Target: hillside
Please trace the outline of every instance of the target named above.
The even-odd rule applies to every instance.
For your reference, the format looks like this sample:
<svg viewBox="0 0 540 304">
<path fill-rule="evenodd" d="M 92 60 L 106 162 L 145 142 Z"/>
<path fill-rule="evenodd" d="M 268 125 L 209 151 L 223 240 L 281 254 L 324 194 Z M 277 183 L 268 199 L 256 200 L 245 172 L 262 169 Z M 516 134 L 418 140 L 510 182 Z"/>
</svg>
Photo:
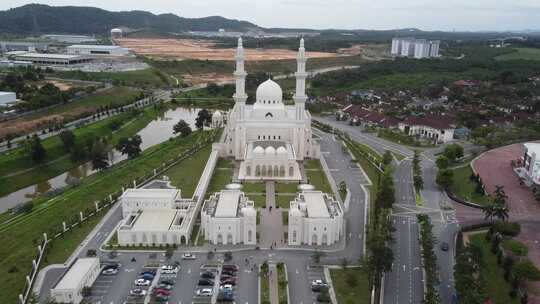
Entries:
<svg viewBox="0 0 540 304">
<path fill-rule="evenodd" d="M 205 31 L 217 30 L 221 28 L 234 31 L 243 31 L 260 27 L 254 24 L 244 21 L 227 19 L 219 16 L 213 16 L 201 18 L 185 18 L 170 14 L 157 15 L 143 11 L 113 12 L 91 7 L 78 7 L 72 6 L 54 7 L 45 5 L 31 4 L 0 12 L 0 32 L 18 34 L 66 33 L 73 34 L 105 34 L 111 29 L 117 27 L 126 27 L 134 29 L 147 29 L 162 32 L 179 32 L 188 30 Z"/>
</svg>

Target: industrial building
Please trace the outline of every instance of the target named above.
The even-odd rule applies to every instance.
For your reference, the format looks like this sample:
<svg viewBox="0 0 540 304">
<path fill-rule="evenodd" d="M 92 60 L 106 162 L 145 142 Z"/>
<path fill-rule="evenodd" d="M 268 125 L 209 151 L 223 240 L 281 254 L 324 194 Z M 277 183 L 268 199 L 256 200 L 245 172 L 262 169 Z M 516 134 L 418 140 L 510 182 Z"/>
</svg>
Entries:
<svg viewBox="0 0 540 304">
<path fill-rule="evenodd" d="M 47 51 L 48 49 L 49 43 L 34 42 L 16 41 L 0 41 L 0 51 L 3 53 L 13 51 L 29 51 L 33 52 L 38 51 Z"/>
<path fill-rule="evenodd" d="M 115 56 L 123 56 L 128 55 L 129 51 L 128 49 L 113 45 L 73 45 L 67 47 L 67 53 L 71 55 L 94 55 Z"/>
<path fill-rule="evenodd" d="M 90 57 L 77 55 L 54 54 L 36 53 L 26 53 L 24 54 L 16 55 L 14 60 L 19 61 L 30 62 L 35 64 L 48 65 L 67 65 L 84 63 L 92 60 Z"/>
<path fill-rule="evenodd" d="M 409 57 L 419 59 L 426 58 L 439 57 L 440 41 L 429 41 L 425 39 L 417 39 L 409 37 L 404 38 L 393 38 L 392 40 L 391 55 L 398 57 Z"/>
<path fill-rule="evenodd" d="M 77 304 L 82 302 L 83 298 L 82 292 L 84 287 L 90 287 L 99 275 L 100 271 L 100 263 L 98 258 L 79 258 L 69 269 L 59 282 L 51 290 L 51 297 L 58 303 L 70 303 Z"/>
<path fill-rule="evenodd" d="M 47 35 L 42 35 L 41 38 L 46 39 L 53 40 L 58 42 L 67 43 L 93 43 L 97 42 L 97 39 L 93 37 L 84 35 L 63 35 L 49 34 Z"/>
<path fill-rule="evenodd" d="M 17 100 L 16 94 L 13 92 L 6 92 L 0 91 L 0 107 L 5 107 L 10 106 L 10 105 L 15 103 Z"/>
</svg>

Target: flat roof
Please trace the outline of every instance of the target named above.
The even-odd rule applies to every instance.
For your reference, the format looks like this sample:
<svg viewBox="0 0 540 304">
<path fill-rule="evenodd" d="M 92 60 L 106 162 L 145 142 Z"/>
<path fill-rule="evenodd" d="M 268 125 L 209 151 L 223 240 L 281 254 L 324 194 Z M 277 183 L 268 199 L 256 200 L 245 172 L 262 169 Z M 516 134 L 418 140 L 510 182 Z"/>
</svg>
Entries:
<svg viewBox="0 0 540 304">
<path fill-rule="evenodd" d="M 180 189 L 153 189 L 143 188 L 137 189 L 129 188 L 122 194 L 122 198 L 134 198 L 153 199 L 162 200 L 164 199 L 169 200 L 173 200 L 180 196 Z"/>
<path fill-rule="evenodd" d="M 91 269 L 96 262 L 99 264 L 99 258 L 79 258 L 70 268 L 66 274 L 62 278 L 60 281 L 53 289 L 63 289 L 61 290 L 69 289 L 73 289 L 77 288 L 79 284 L 82 279 Z"/>
<path fill-rule="evenodd" d="M 122 49 L 122 47 L 121 46 L 111 45 L 70 45 L 72 46 L 68 46 L 68 48 L 77 48 L 94 49 Z"/>
<path fill-rule="evenodd" d="M 523 145 L 527 148 L 528 152 L 532 152 L 536 153 L 537 156 L 540 157 L 540 143 L 528 142 L 530 143 L 526 143 Z"/>
<path fill-rule="evenodd" d="M 308 217 L 313 218 L 329 218 L 330 216 L 326 203 L 324 199 L 323 192 L 318 191 L 308 192 L 304 192 L 302 193 L 305 199 L 307 208 Z"/>
<path fill-rule="evenodd" d="M 14 92 L 0 91 L 0 94 L 1 96 L 6 95 L 15 95 L 15 94 Z"/>
<path fill-rule="evenodd" d="M 237 212 L 241 191 L 237 190 L 224 190 L 220 192 L 219 198 L 214 216 L 219 218 L 228 217 L 237 217 Z"/>
<path fill-rule="evenodd" d="M 30 58 L 51 59 L 67 59 L 65 60 L 74 59 L 78 59 L 83 58 L 82 56 L 78 55 L 56 54 L 52 54 L 36 53 L 28 53 L 24 54 L 18 55 L 15 57 L 20 58 Z"/>
<path fill-rule="evenodd" d="M 151 210 L 145 210 L 140 214 L 132 228 L 131 231 L 167 231 L 172 224 L 178 210 L 172 209 L 155 210 L 149 209 Z"/>
</svg>

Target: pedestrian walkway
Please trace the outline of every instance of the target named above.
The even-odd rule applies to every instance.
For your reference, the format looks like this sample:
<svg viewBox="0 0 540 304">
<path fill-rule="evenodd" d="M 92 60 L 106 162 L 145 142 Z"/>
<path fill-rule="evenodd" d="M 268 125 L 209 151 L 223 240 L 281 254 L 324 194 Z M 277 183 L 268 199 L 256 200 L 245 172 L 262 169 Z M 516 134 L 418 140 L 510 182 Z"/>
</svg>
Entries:
<svg viewBox="0 0 540 304">
<path fill-rule="evenodd" d="M 273 304 L 279 304 L 278 286 L 278 282 L 277 269 L 276 264 L 269 264 L 269 289 L 270 303 Z"/>
<path fill-rule="evenodd" d="M 280 209 L 276 209 L 275 200 L 275 181 L 266 181 L 266 208 L 261 209 L 261 221 L 260 238 L 259 242 L 262 248 L 272 248 L 283 245 L 283 239 L 284 235 L 283 228 L 282 214 Z"/>
</svg>

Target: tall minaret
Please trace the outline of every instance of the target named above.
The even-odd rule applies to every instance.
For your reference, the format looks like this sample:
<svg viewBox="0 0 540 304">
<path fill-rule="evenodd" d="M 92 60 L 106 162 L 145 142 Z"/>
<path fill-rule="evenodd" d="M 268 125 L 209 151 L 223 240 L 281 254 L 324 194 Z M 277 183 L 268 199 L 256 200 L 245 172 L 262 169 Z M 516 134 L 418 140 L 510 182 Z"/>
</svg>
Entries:
<svg viewBox="0 0 540 304">
<path fill-rule="evenodd" d="M 248 96 L 245 91 L 245 81 L 247 74 L 244 67 L 244 51 L 242 43 L 242 39 L 241 36 L 238 40 L 238 45 L 235 58 L 236 58 L 236 69 L 234 73 L 236 88 L 235 94 L 233 95 L 238 111 L 237 119 L 244 119 L 244 110 L 246 101 Z"/>
<path fill-rule="evenodd" d="M 303 37 L 300 41 L 300 45 L 297 57 L 297 72 L 295 73 L 296 81 L 296 90 L 293 99 L 295 103 L 296 113 L 296 119 L 303 119 L 305 110 L 305 103 L 307 99 L 306 92 L 306 79 L 308 75 L 306 72 L 306 64 L 307 58 L 305 53 L 304 42 Z"/>
</svg>

